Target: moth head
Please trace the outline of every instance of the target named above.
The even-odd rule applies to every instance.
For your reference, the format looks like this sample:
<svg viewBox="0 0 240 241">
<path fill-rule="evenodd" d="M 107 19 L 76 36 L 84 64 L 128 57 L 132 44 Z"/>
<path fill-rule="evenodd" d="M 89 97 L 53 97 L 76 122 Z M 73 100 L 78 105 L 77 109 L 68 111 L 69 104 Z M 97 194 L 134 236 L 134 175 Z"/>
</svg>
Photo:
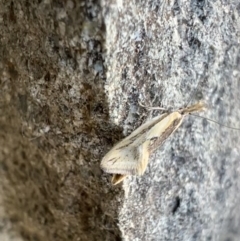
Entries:
<svg viewBox="0 0 240 241">
<path fill-rule="evenodd" d="M 200 101 L 197 103 L 192 105 L 185 108 L 179 110 L 179 111 L 182 115 L 186 115 L 190 114 L 194 112 L 198 112 L 203 111 L 207 109 L 207 105 L 204 102 Z"/>
</svg>

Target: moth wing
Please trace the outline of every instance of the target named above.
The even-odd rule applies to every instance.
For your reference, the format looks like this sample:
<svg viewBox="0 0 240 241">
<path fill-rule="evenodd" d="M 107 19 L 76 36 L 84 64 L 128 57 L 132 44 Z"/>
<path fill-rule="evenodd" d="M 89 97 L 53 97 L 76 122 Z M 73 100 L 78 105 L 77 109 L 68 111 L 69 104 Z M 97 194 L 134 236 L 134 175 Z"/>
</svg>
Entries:
<svg viewBox="0 0 240 241">
<path fill-rule="evenodd" d="M 133 164 L 131 168 L 130 174 L 135 175 L 142 175 L 145 171 L 148 163 L 149 157 L 149 153 L 148 149 L 149 141 L 147 141 L 137 148 L 138 156 L 135 160 L 134 166 Z M 121 174 L 114 174 L 111 181 L 113 185 L 115 185 L 123 181 L 127 175 L 126 175 L 121 172 Z"/>
<path fill-rule="evenodd" d="M 145 171 L 148 163 L 149 157 L 148 145 L 150 141 L 146 141 L 139 146 L 132 146 L 118 150 L 119 149 L 114 149 L 110 150 L 110 152 L 106 154 L 101 163 L 101 167 L 105 172 L 109 173 L 127 175 L 142 175 Z"/>
<path fill-rule="evenodd" d="M 147 167 L 149 160 L 150 153 L 149 150 L 149 146 L 150 142 L 149 140 L 145 140 L 138 148 L 138 154 L 139 156 L 137 164 L 137 173 L 135 174 L 142 175 L 143 175 Z"/>
<path fill-rule="evenodd" d="M 149 148 L 150 140 L 147 140 L 146 137 L 150 129 L 161 119 L 166 115 L 156 117 L 142 125 L 134 131 L 128 136 L 114 146 L 103 158 L 100 165 L 103 170 L 108 173 L 116 174 L 129 175 L 142 175 L 145 171 L 148 163 L 149 155 Z"/>
<path fill-rule="evenodd" d="M 182 124 L 183 115 L 176 111 L 177 112 L 173 112 L 154 125 L 148 132 L 146 136 L 146 139 L 150 141 L 149 146 L 151 150 L 154 149 L 159 146 L 180 126 L 181 122 Z"/>
</svg>

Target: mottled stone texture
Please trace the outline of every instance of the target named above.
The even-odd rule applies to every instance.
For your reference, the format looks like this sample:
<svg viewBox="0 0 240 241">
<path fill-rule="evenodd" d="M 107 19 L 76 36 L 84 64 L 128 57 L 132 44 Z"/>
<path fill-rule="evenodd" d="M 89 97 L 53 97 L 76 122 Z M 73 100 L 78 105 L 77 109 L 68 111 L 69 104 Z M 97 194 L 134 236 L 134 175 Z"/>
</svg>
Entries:
<svg viewBox="0 0 240 241">
<path fill-rule="evenodd" d="M 105 34 L 101 6 L 97 1 L 80 1 L 22 0 L 18 1 L 0 0 L 0 204 L 0 240 L 63 241 L 120 240 L 120 231 L 117 225 L 117 207 L 121 206 L 121 199 L 117 196 L 124 192 L 120 189 L 113 189 L 107 180 L 109 176 L 102 173 L 99 163 L 103 155 L 120 137 L 122 132 L 119 127 L 115 126 L 109 121 L 106 95 L 104 89 L 106 79 L 102 56 Z"/>
<path fill-rule="evenodd" d="M 101 158 L 114 143 L 159 112 L 147 110 L 139 105 L 139 101 L 148 106 L 161 106 L 165 108 L 177 109 L 202 99 L 208 104 L 208 110 L 200 115 L 230 126 L 239 127 L 240 105 L 240 4 L 236 1 L 223 0 L 207 1 L 128 1 L 46 0 L 18 1 L 0 0 L 0 241 L 45 241 L 126 240 L 135 241 L 164 240 L 235 241 L 240 240 L 240 178 L 240 132 L 228 129 L 194 116 L 187 117 L 183 124 L 175 134 L 169 138 L 161 148 L 152 154 L 147 170 L 142 177 L 128 177 L 122 186 L 112 187 L 109 182 L 111 176 L 101 171 L 99 165 Z"/>
<path fill-rule="evenodd" d="M 240 126 L 239 120 L 240 112 L 240 7 L 239 1 L 167 1 L 110 1 L 105 1 L 104 16 L 106 25 L 107 67 L 107 81 L 106 88 L 108 96 L 110 114 L 114 122 L 124 127 L 125 133 L 128 133 L 143 122 L 143 112 L 150 118 L 157 113 L 150 113 L 138 105 L 138 100 L 148 106 L 159 106 L 176 109 L 203 99 L 208 105 L 208 110 L 200 115 L 230 126 Z M 124 202 L 120 212 L 119 224 L 124 240 L 156 240 L 227 241 L 240 240 L 240 177 L 240 132 L 228 129 L 195 116 L 191 116 L 186 118 L 183 124 L 175 134 L 168 139 L 162 147 L 152 155 L 146 173 L 141 177 L 129 177 L 124 183 L 123 188 L 125 192 Z"/>
</svg>

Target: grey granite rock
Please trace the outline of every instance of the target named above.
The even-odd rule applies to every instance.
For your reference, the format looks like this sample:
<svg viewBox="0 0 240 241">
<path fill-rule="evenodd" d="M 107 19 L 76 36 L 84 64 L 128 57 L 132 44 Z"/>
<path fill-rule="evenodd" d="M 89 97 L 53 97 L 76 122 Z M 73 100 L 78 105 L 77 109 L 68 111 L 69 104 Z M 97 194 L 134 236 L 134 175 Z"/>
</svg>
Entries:
<svg viewBox="0 0 240 241">
<path fill-rule="evenodd" d="M 146 120 L 157 114 L 148 112 L 139 105 L 138 100 L 148 106 L 159 106 L 177 109 L 202 99 L 208 106 L 207 111 L 199 115 L 233 127 L 240 127 L 239 119 L 240 113 L 240 42 L 240 4 L 236 1 L 194 1 L 119 1 L 113 2 L 105 1 L 105 10 L 107 62 L 107 79 L 106 90 L 108 97 L 111 118 L 116 123 L 124 128 L 125 134 L 129 133 Z M 120 212 L 119 224 L 124 240 L 189 240 L 193 241 L 202 240 L 215 241 L 240 240 L 240 196 L 239 192 L 240 188 L 240 135 L 239 131 L 228 129 L 195 116 L 190 116 L 185 119 L 183 124 L 151 157 L 146 173 L 140 177 L 128 177 L 123 186 L 125 193 L 124 202 Z"/>
</svg>

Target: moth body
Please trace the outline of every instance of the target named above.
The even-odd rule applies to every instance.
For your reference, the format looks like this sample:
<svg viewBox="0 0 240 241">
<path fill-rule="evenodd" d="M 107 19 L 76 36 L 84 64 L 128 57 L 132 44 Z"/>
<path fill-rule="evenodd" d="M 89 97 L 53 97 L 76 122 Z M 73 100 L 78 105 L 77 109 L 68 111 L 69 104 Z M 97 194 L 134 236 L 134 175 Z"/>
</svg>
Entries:
<svg viewBox="0 0 240 241">
<path fill-rule="evenodd" d="M 105 172 L 113 174 L 112 183 L 114 185 L 119 183 L 128 175 L 141 175 L 145 172 L 149 159 L 150 154 L 157 148 L 162 145 L 165 140 L 180 126 L 184 117 L 189 114 L 193 112 L 203 111 L 205 105 L 201 102 L 198 103 L 190 106 L 170 113 L 166 113 L 156 117 L 145 123 L 139 127 L 128 136 L 114 146 L 103 158 L 101 162 L 101 167 Z"/>
</svg>

